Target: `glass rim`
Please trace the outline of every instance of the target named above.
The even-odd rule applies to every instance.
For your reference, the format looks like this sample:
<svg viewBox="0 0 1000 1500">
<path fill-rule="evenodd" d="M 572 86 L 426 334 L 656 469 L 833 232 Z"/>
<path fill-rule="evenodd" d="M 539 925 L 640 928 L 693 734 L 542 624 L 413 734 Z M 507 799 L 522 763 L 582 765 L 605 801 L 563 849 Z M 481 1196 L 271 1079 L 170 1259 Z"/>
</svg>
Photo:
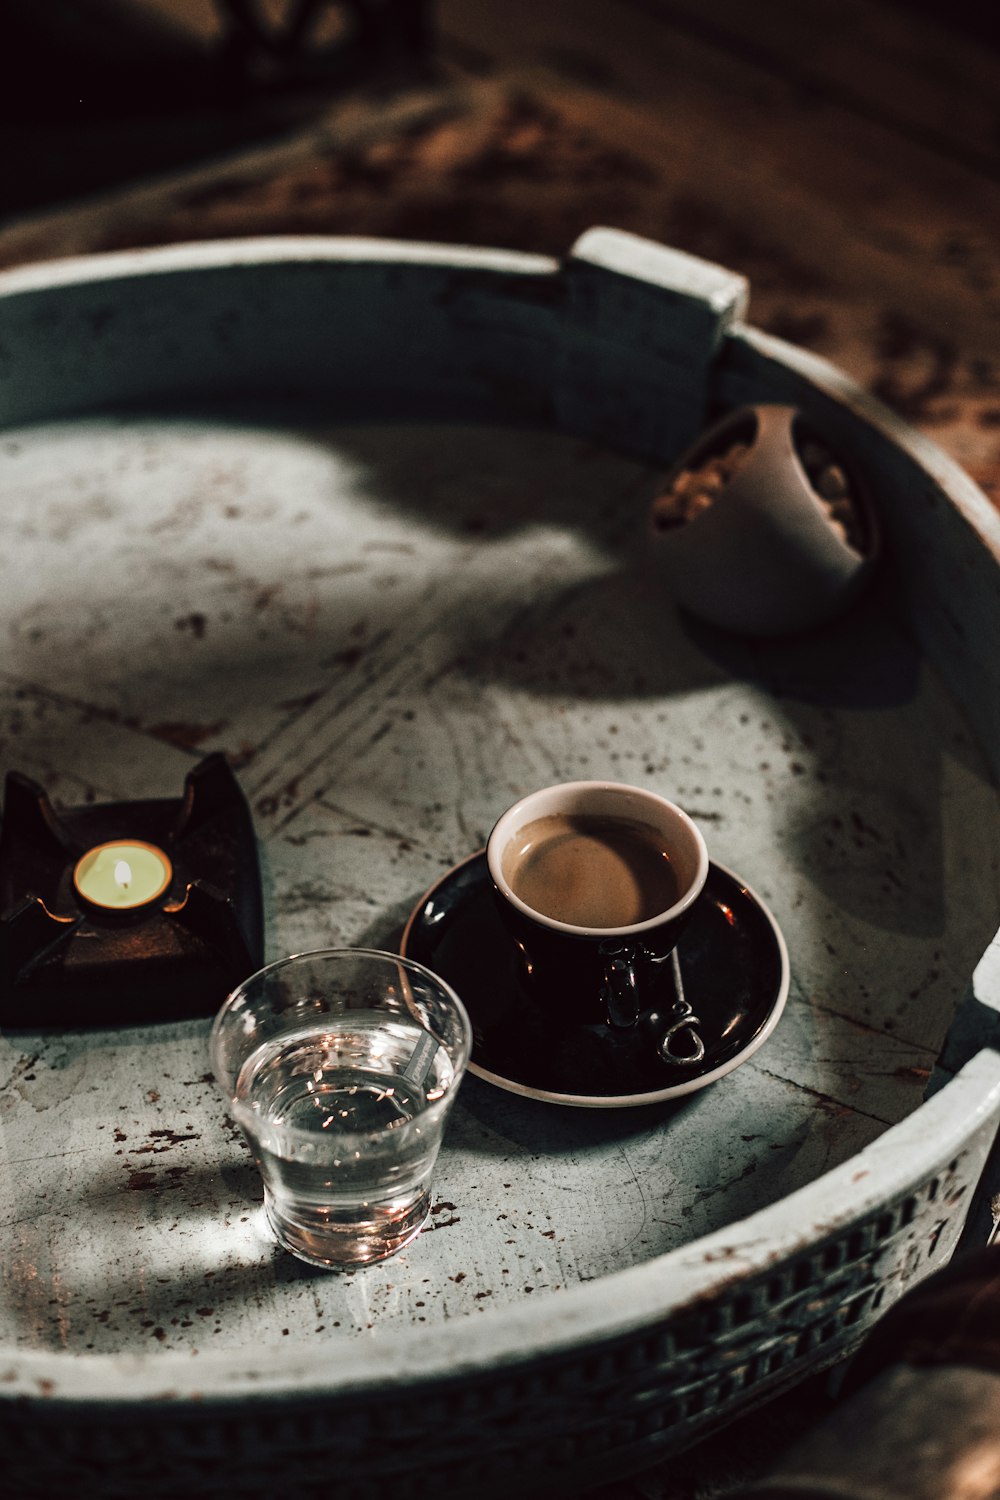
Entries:
<svg viewBox="0 0 1000 1500">
<path fill-rule="evenodd" d="M 235 1003 L 251 984 L 285 967 L 308 959 L 353 958 L 386 960 L 430 981 L 445 994 L 454 1007 L 462 1027 L 461 1045 L 453 1060 L 456 1077 L 452 1086 L 416 1118 L 423 1119 L 450 1107 L 470 1060 L 473 1040 L 472 1023 L 464 1003 L 449 983 L 431 969 L 403 955 L 376 948 L 342 946 L 299 951 L 264 966 L 250 975 L 231 991 L 214 1017 L 209 1039 L 209 1052 L 214 1077 L 236 1122 L 249 1133 L 260 1139 L 263 1120 L 237 1100 L 217 1061 L 219 1039 L 224 1022 L 232 1012 Z M 316 1135 L 297 1126 L 271 1124 L 267 1127 L 277 1139 L 316 1147 Z M 347 1132 L 339 1136 L 339 1141 L 368 1141 L 379 1138 L 385 1132 L 376 1130 Z M 438 1038 L 439 1046 L 447 1045 Z"/>
</svg>

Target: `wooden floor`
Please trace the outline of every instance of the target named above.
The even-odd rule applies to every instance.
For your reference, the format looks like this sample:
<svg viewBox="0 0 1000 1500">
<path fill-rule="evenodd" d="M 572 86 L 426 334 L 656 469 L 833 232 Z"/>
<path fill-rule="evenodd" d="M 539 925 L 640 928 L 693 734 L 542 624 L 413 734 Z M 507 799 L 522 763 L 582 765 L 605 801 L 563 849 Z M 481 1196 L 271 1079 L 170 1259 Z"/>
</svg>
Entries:
<svg viewBox="0 0 1000 1500">
<path fill-rule="evenodd" d="M 722 0 L 437 0 L 434 52 L 423 68 L 330 95 L 313 85 L 300 96 L 263 94 L 234 113 L 202 92 L 177 109 L 142 112 L 135 96 L 120 109 L 17 117 L 8 106 L 0 122 L 8 211 L 0 223 L 0 267 L 90 251 L 208 237 L 287 232 L 374 234 L 560 252 L 595 222 L 633 230 L 744 272 L 752 282 L 750 321 L 828 357 L 946 449 L 1000 506 L 1000 53 L 877 0 L 760 0 L 753 6 Z M 727 1495 L 823 1407 L 824 1391 L 812 1387 L 742 1421 L 732 1433 L 644 1477 L 599 1491 L 603 1500 L 690 1500 Z M 214 44 L 215 13 L 205 0 L 143 0 L 135 9 L 174 23 L 176 45 L 204 64 Z"/>
</svg>

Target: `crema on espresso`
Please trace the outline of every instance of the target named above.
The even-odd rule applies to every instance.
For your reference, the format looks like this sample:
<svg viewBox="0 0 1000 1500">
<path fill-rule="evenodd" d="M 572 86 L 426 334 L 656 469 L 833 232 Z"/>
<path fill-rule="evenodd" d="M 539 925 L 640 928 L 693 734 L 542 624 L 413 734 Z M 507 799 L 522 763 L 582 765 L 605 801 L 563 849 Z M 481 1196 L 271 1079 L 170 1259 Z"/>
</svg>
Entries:
<svg viewBox="0 0 1000 1500">
<path fill-rule="evenodd" d="M 588 928 L 616 928 L 644 922 L 670 909 L 680 898 L 680 887 L 661 833 L 643 822 L 605 815 L 553 813 L 528 822 L 508 842 L 501 859 L 502 873 L 515 895 L 531 909 L 555 921 Z"/>
</svg>

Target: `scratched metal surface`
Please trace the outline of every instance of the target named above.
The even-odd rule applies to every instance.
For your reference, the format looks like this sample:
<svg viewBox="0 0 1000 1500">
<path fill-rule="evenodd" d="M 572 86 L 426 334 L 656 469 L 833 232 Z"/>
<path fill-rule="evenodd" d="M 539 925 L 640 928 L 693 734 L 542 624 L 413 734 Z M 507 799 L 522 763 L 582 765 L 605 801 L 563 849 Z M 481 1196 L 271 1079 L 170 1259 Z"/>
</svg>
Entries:
<svg viewBox="0 0 1000 1500">
<path fill-rule="evenodd" d="M 851 621 L 802 646 L 743 647 L 685 625 L 644 575 L 635 542 L 651 476 L 642 466 L 566 436 L 471 427 L 331 428 L 277 411 L 105 414 L 4 432 L 0 440 L 5 542 L 0 559 L 0 769 L 16 767 L 44 781 L 61 803 L 175 793 L 197 755 L 222 748 L 239 768 L 261 839 L 271 956 L 326 943 L 395 943 L 409 908 L 441 871 L 481 844 L 495 816 L 519 791 L 563 777 L 609 776 L 642 782 L 681 801 L 703 823 L 713 856 L 739 870 L 770 903 L 787 936 L 793 971 L 789 1008 L 766 1048 L 730 1077 L 676 1108 L 595 1114 L 535 1105 L 467 1079 L 445 1143 L 431 1228 L 404 1255 L 364 1271 L 321 1275 L 276 1252 L 261 1221 L 254 1169 L 207 1075 L 206 1022 L 49 1036 L 11 1032 L 0 1038 L 0 1346 L 109 1352 L 387 1337 L 400 1323 L 438 1323 L 559 1291 L 645 1261 L 770 1203 L 854 1153 L 917 1106 L 956 1000 L 995 928 L 993 895 L 1000 852 L 996 791 L 947 691 L 874 598 Z"/>
</svg>

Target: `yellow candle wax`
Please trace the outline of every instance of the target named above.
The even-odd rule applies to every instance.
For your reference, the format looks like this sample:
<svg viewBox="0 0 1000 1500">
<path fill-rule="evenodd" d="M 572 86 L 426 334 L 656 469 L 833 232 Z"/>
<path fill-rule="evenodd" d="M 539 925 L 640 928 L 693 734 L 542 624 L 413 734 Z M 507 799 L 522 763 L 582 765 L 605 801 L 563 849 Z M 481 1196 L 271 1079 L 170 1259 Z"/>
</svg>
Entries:
<svg viewBox="0 0 1000 1500">
<path fill-rule="evenodd" d="M 148 843 L 130 840 L 117 840 L 97 846 L 83 855 L 76 865 L 73 879 L 77 892 L 89 903 L 112 910 L 123 910 L 146 905 L 162 895 L 169 885 L 172 875 L 172 866 L 168 857 L 161 849 Z"/>
</svg>

